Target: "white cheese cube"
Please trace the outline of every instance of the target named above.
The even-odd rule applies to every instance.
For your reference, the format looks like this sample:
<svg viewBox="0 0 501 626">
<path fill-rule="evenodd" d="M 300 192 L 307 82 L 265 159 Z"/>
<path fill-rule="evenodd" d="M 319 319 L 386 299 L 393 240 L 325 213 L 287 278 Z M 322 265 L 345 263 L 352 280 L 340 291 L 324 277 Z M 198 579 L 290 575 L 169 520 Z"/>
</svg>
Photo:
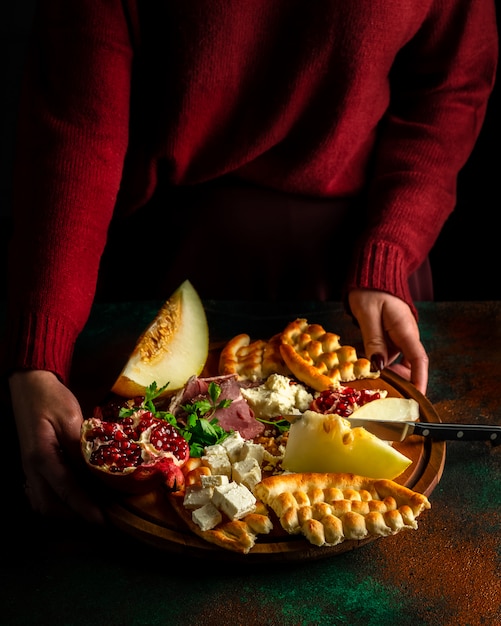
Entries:
<svg viewBox="0 0 501 626">
<path fill-rule="evenodd" d="M 236 431 L 228 436 L 221 444 L 225 449 L 229 458 L 231 463 L 233 463 L 239 459 L 241 450 L 245 442 L 245 440 L 238 431 Z"/>
<path fill-rule="evenodd" d="M 216 444 L 209 446 L 205 447 L 205 455 L 222 454 L 226 454 L 226 449 L 220 444 Z"/>
<path fill-rule="evenodd" d="M 202 458 L 202 464 L 210 469 L 212 474 L 217 475 L 225 475 L 229 477 L 231 476 L 231 463 L 225 449 L 221 446 L 216 445 L 206 448 L 206 454 Z M 212 450 L 219 447 L 221 450 Z"/>
<path fill-rule="evenodd" d="M 210 502 L 213 495 L 213 487 L 203 487 L 196 485 L 188 485 L 186 488 L 183 504 L 186 508 L 192 510 L 200 507 Z"/>
<path fill-rule="evenodd" d="M 229 477 L 225 475 L 208 475 L 210 476 L 201 475 L 201 481 L 202 487 L 212 487 L 224 485 L 229 483 Z"/>
<path fill-rule="evenodd" d="M 212 499 L 213 504 L 221 511 L 227 515 L 231 520 L 238 519 L 255 510 L 256 499 L 249 489 L 243 485 L 233 482 L 227 485 L 223 485 L 219 487 L 215 487 Z"/>
<path fill-rule="evenodd" d="M 193 511 L 192 516 L 193 521 L 199 526 L 202 531 L 206 531 L 211 529 L 218 525 L 222 521 L 222 517 L 221 513 L 211 501 L 203 506 Z"/>
<path fill-rule="evenodd" d="M 251 442 L 246 441 L 243 445 L 241 451 L 239 460 L 242 461 L 248 458 L 253 458 L 257 461 L 260 466 L 263 462 L 265 449 L 262 445 Z"/>
<path fill-rule="evenodd" d="M 241 461 L 239 461 L 232 466 L 232 479 L 237 482 L 247 487 L 252 492 L 257 483 L 261 481 L 262 475 L 260 466 L 256 459 L 251 457 L 249 457 Z"/>
</svg>

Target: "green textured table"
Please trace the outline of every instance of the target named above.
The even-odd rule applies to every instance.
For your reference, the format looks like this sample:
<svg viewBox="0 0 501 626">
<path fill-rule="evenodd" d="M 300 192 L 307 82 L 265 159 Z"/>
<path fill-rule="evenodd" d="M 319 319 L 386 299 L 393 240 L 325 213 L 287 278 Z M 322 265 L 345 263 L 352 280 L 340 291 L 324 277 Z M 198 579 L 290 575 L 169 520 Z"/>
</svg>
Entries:
<svg viewBox="0 0 501 626">
<path fill-rule="evenodd" d="M 472 626 L 501 624 L 501 448 L 491 448 L 486 443 L 449 442 L 441 481 L 429 497 L 433 507 L 419 517 L 419 529 L 378 540 L 331 558 L 305 562 L 250 566 L 215 561 L 209 562 L 157 550 L 113 528 L 98 531 L 76 524 L 52 524 L 31 515 L 23 498 L 20 470 L 8 453 L 2 466 L 4 488 L 2 510 L 3 526 L 0 569 L 0 625 L 121 625 L 327 625 Z M 470 303 L 422 303 L 418 306 L 422 336 L 430 357 L 429 397 L 442 421 L 501 423 L 501 302 L 474 302 Z M 96 305 L 76 351 L 73 387 L 86 410 L 99 400 L 115 378 L 136 339 L 155 314 L 161 302 Z M 212 340 L 225 339 L 240 332 L 268 338 L 298 315 L 340 334 L 342 341 L 360 348 L 360 335 L 338 303 L 290 305 L 206 302 L 206 308 Z M 6 405 L 3 411 L 6 436 L 13 436 Z"/>
</svg>

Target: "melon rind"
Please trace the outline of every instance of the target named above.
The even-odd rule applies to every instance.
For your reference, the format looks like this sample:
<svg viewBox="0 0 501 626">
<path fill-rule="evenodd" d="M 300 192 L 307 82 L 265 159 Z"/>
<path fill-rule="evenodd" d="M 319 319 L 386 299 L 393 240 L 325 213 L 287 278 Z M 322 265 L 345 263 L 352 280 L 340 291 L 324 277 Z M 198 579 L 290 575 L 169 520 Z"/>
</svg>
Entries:
<svg viewBox="0 0 501 626">
<path fill-rule="evenodd" d="M 201 373 L 208 357 L 209 341 L 209 330 L 204 308 L 199 295 L 189 281 L 185 281 L 172 295 L 160 310 L 155 318 L 142 334 L 117 380 L 112 387 L 112 392 L 124 397 L 130 398 L 142 394 L 155 381 L 159 389 L 169 382 L 166 394 L 182 388 L 190 377 Z M 161 322 L 167 303 L 169 312 L 173 316 L 172 323 L 173 331 L 164 340 L 159 343 L 160 349 L 154 358 L 147 360 L 142 358 L 142 347 Z"/>
</svg>

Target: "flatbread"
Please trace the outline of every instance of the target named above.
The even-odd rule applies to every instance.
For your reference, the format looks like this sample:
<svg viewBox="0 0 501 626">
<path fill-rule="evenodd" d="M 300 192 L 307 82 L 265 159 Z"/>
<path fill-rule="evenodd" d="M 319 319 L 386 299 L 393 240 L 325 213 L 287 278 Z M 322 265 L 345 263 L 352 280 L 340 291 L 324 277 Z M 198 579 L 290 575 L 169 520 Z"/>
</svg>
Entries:
<svg viewBox="0 0 501 626">
<path fill-rule="evenodd" d="M 193 533 L 208 542 L 224 549 L 243 554 L 247 554 L 255 544 L 258 534 L 268 534 L 272 529 L 272 523 L 269 517 L 267 508 L 260 502 L 256 503 L 256 511 L 248 514 L 239 520 L 225 519 L 213 529 L 204 531 L 192 520 L 192 511 L 185 508 L 183 504 L 183 494 L 179 492 L 175 494 L 169 494 L 169 500 L 174 510 Z"/>
<path fill-rule="evenodd" d="M 202 476 L 211 476 L 210 468 L 203 465 L 201 458 L 190 458 L 183 470 L 185 477 L 185 484 L 184 489 L 167 495 L 173 509 L 193 533 L 208 542 L 224 549 L 243 554 L 247 554 L 255 544 L 258 534 L 267 534 L 272 530 L 273 526 L 268 514 L 268 510 L 261 502 L 257 501 L 254 510 L 240 519 L 230 520 L 226 515 L 222 514 L 221 522 L 209 530 L 202 530 L 198 524 L 193 520 L 193 510 L 185 507 L 184 500 L 187 487 L 202 486 Z"/>
<path fill-rule="evenodd" d="M 280 353 L 285 363 L 295 377 L 315 390 L 320 391 L 338 386 L 342 382 L 347 382 L 367 378 L 378 378 L 380 373 L 371 371 L 370 361 L 365 358 L 359 358 L 354 347 L 340 344 L 340 338 L 337 334 L 326 331 L 320 324 L 308 324 L 307 319 L 299 318 L 287 326 L 281 334 Z"/>
<path fill-rule="evenodd" d="M 227 343 L 221 353 L 219 361 L 219 375 L 236 375 L 238 380 L 245 380 L 256 381 L 263 380 L 275 373 L 290 376 L 291 372 L 284 362 L 280 352 L 280 345 L 281 341 L 280 334 L 275 335 L 268 341 L 260 339 L 251 342 L 249 335 L 243 333 L 236 336 Z"/>
<path fill-rule="evenodd" d="M 341 345 L 339 335 L 326 331 L 321 325 L 308 323 L 307 319 L 299 318 L 286 326 L 282 332 L 275 335 L 268 341 L 261 339 L 252 342 L 248 334 L 240 334 L 232 338 L 224 347 L 219 357 L 219 375 L 236 375 L 238 380 L 260 381 L 267 379 L 272 373 L 293 377 L 317 391 L 338 387 L 343 382 L 350 382 L 358 379 L 379 377 L 379 372 L 372 372 L 370 361 L 365 358 L 359 358 L 354 347 L 347 345 Z"/>
<path fill-rule="evenodd" d="M 293 473 L 271 476 L 263 479 L 254 489 L 255 496 L 274 511 L 283 529 L 290 534 L 303 534 L 310 543 L 317 546 L 334 546 L 346 540 L 360 540 L 371 536 L 376 537 L 393 535 L 405 529 L 417 529 L 417 518 L 421 512 L 431 506 L 426 496 L 411 490 L 393 481 L 382 479 L 378 480 L 346 473 Z"/>
<path fill-rule="evenodd" d="M 257 500 L 255 510 L 240 519 L 230 520 L 223 513 L 222 520 L 213 528 L 204 531 L 192 518 L 193 511 L 183 505 L 184 492 L 170 493 L 168 497 L 174 510 L 193 533 L 208 542 L 226 550 L 246 554 L 253 548 L 260 534 L 269 534 L 273 529 L 270 511 L 278 518 L 284 536 L 302 534 L 314 546 L 335 546 L 346 540 L 361 540 L 372 537 L 382 537 L 396 534 L 405 529 L 417 529 L 417 518 L 421 512 L 431 507 L 427 497 L 393 481 L 384 479 L 373 479 L 349 473 L 286 473 L 266 477 L 254 487 L 253 492 Z M 200 484 L 200 467 L 193 467 L 187 474 L 187 485 Z"/>
</svg>

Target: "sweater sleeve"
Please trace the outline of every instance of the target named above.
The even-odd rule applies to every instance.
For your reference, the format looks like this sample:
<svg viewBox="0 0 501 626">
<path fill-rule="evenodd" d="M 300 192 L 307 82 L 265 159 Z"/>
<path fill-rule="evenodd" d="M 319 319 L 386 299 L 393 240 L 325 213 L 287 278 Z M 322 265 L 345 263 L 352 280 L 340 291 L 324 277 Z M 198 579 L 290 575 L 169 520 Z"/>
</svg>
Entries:
<svg viewBox="0 0 501 626">
<path fill-rule="evenodd" d="M 127 22 L 121 2 L 117 0 L 42 0 L 38 4 L 20 106 L 13 202 L 14 229 L 9 260 L 9 309 L 7 333 L 7 369 L 42 369 L 53 371 L 65 382 L 68 377 L 74 345 L 87 320 L 95 292 L 98 269 L 120 182 L 127 143 L 132 52 Z"/>
<path fill-rule="evenodd" d="M 357 250 L 347 282 L 347 291 L 357 288 L 371 288 L 389 292 L 403 299 L 414 309 L 408 286 L 408 278 L 424 261 L 436 240 L 445 221 L 455 206 L 457 175 L 469 156 L 480 131 L 495 77 L 498 47 L 495 10 L 492 0 L 473 0 L 469 2 L 457 2 L 453 0 L 437 0 L 431 4 L 431 11 L 421 28 L 402 49 L 390 76 L 391 99 L 387 113 L 380 126 L 367 194 L 367 215 L 368 227 Z"/>
</svg>

